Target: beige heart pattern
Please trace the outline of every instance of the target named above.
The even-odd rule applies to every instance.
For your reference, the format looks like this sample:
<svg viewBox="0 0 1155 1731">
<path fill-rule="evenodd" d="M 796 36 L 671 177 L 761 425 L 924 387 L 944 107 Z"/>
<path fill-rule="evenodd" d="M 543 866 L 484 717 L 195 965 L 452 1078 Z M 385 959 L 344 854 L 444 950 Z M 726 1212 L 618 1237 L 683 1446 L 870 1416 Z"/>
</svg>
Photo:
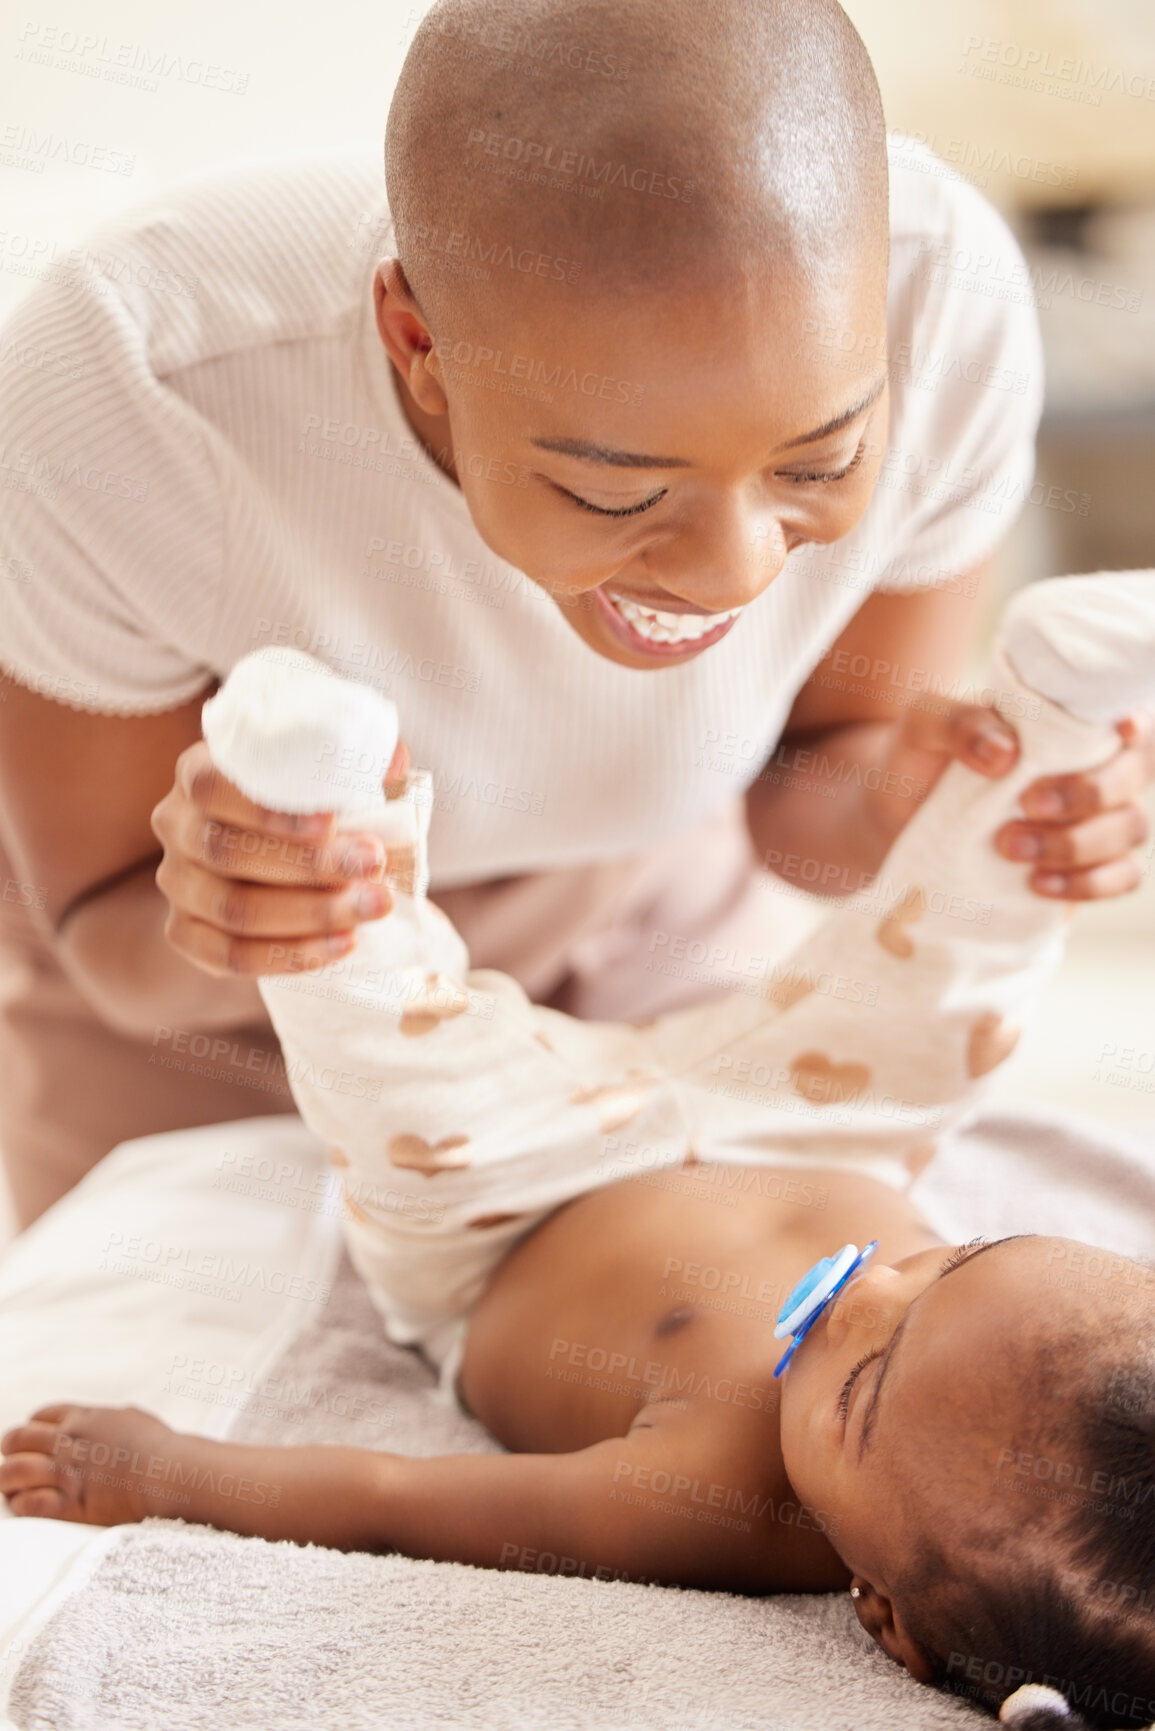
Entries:
<svg viewBox="0 0 1155 1731">
<path fill-rule="evenodd" d="M 650 1088 L 657 1079 L 631 1068 L 624 1080 L 576 1090 L 570 1097 L 571 1103 L 580 1105 L 589 1104 L 598 1108 L 602 1133 L 608 1133 L 625 1125 L 637 1114 L 647 1099 Z"/>
<path fill-rule="evenodd" d="M 916 887 L 911 887 L 875 930 L 877 941 L 891 954 L 901 959 L 908 959 L 914 952 L 914 944 L 908 933 L 903 929 L 905 925 L 916 922 L 925 910 L 926 903 L 922 891 Z"/>
<path fill-rule="evenodd" d="M 401 893 L 413 895 L 416 887 L 417 857 L 416 848 L 412 846 L 389 847 L 387 854 L 387 881 Z"/>
<path fill-rule="evenodd" d="M 417 1036 L 426 1034 L 435 1028 L 444 1020 L 458 1016 L 468 1009 L 470 1000 L 468 992 L 446 976 L 431 972 L 425 976 L 422 992 L 403 1012 L 400 1021 L 400 1031 L 406 1036 Z"/>
<path fill-rule="evenodd" d="M 913 1178 L 919 1176 L 931 1162 L 937 1150 L 937 1143 L 930 1142 L 917 1145 L 909 1150 L 904 1158 L 904 1163 Z"/>
<path fill-rule="evenodd" d="M 988 1012 L 978 1018 L 970 1029 L 966 1052 L 966 1070 L 970 1078 L 977 1078 L 987 1074 L 1000 1064 L 1011 1054 L 1018 1042 L 1021 1030 L 994 1012 Z"/>
<path fill-rule="evenodd" d="M 870 1071 L 867 1066 L 855 1063 L 835 1064 L 823 1053 L 811 1051 L 800 1055 L 790 1064 L 790 1073 L 796 1093 L 816 1105 L 830 1105 L 843 1103 L 853 1099 L 866 1087 L 870 1080 Z"/>
<path fill-rule="evenodd" d="M 389 1140 L 386 1150 L 389 1159 L 396 1167 L 416 1170 L 431 1178 L 443 1172 L 468 1167 L 471 1163 L 470 1155 L 454 1152 L 468 1146 L 469 1138 L 464 1135 L 449 1136 L 433 1145 L 417 1133 L 397 1134 Z"/>
<path fill-rule="evenodd" d="M 510 1223 L 522 1217 L 519 1213 L 495 1213 L 482 1216 L 469 1221 L 467 1226 L 471 1229 L 485 1230 Z"/>
<path fill-rule="evenodd" d="M 785 1011 L 813 990 L 813 982 L 794 970 L 789 970 L 773 978 L 767 985 L 765 991 L 766 998 L 781 1010 Z"/>
</svg>

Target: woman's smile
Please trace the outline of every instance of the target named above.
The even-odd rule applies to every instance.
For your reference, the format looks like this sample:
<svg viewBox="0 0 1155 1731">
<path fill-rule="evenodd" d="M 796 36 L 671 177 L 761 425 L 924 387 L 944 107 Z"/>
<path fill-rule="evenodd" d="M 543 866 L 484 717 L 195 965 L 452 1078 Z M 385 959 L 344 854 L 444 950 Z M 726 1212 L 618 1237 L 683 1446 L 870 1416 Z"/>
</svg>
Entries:
<svg viewBox="0 0 1155 1731">
<path fill-rule="evenodd" d="M 661 659 L 679 659 L 718 643 L 729 631 L 743 609 L 737 608 L 720 614 L 659 610 L 641 606 L 602 585 L 591 591 L 602 617 L 618 643 L 633 652 Z"/>
</svg>

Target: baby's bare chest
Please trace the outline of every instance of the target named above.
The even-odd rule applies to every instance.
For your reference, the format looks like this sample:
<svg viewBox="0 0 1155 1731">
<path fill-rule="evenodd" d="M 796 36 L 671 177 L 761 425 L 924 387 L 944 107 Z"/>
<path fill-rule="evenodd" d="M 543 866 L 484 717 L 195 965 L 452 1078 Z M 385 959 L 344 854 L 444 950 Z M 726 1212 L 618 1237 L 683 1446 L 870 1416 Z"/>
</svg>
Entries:
<svg viewBox="0 0 1155 1731">
<path fill-rule="evenodd" d="M 762 1168 L 716 1168 L 657 1174 L 605 1187 L 559 1210 L 507 1257 L 471 1315 L 461 1385 L 469 1406 L 507 1446 L 523 1451 L 569 1451 L 625 1432 L 644 1405 L 661 1399 L 704 1403 L 720 1424 L 752 1424 L 777 1448 L 778 1387 L 772 1373 L 785 1347 L 772 1334 L 779 1311 L 792 1286 L 817 1258 L 838 1249 L 856 1230 L 924 1244 L 926 1231 L 904 1199 L 867 1179 Z"/>
</svg>

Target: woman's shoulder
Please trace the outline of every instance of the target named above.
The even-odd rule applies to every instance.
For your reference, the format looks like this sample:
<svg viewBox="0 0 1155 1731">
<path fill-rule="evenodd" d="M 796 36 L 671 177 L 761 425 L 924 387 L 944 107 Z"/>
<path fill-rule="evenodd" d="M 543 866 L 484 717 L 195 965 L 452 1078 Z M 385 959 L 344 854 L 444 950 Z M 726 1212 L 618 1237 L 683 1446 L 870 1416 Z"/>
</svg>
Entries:
<svg viewBox="0 0 1155 1731">
<path fill-rule="evenodd" d="M 160 382 L 186 368 L 264 346 L 337 334 L 360 296 L 371 260 L 385 248 L 390 224 L 379 163 L 368 153 L 340 150 L 274 160 L 198 175 L 80 232 L 55 248 L 50 264 L 4 321 L 5 334 L 22 337 L 67 316 L 89 348 L 120 349 L 125 365 L 139 377 L 142 367 Z"/>
</svg>

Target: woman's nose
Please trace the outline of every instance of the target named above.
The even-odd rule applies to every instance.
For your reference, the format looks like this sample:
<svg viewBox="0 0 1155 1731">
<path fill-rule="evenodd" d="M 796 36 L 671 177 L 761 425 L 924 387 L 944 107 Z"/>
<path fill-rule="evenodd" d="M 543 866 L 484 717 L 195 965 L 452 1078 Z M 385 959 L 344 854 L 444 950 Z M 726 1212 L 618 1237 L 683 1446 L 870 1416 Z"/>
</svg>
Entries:
<svg viewBox="0 0 1155 1731">
<path fill-rule="evenodd" d="M 718 513 L 708 521 L 705 516 L 685 526 L 675 539 L 647 551 L 646 564 L 653 578 L 671 591 L 713 612 L 749 604 L 779 576 L 789 552 L 779 521 L 762 513 Z"/>
<path fill-rule="evenodd" d="M 902 1307 L 902 1275 L 893 1267 L 884 1264 L 870 1266 L 844 1288 L 832 1304 L 827 1322 L 827 1342 L 833 1348 L 839 1348 L 852 1335 L 861 1336 L 864 1345 L 878 1337 L 887 1338 L 896 1324 Z"/>
</svg>

